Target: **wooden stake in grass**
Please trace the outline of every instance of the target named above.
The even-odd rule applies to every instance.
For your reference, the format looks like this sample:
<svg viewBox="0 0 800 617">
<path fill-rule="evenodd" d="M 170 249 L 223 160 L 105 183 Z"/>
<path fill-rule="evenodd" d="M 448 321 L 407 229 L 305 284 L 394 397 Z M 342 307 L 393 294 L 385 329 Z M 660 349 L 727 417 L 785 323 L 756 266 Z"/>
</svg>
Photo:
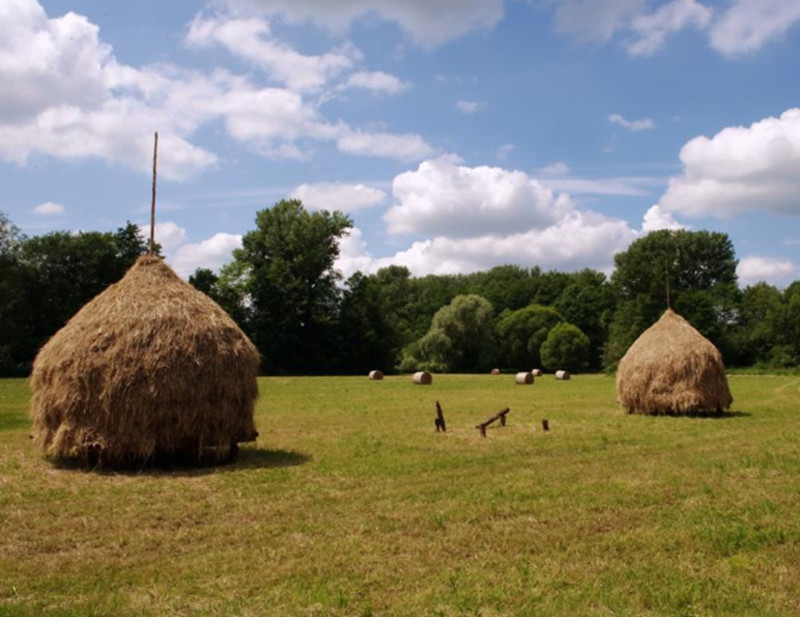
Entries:
<svg viewBox="0 0 800 617">
<path fill-rule="evenodd" d="M 548 432 L 549 430 L 549 420 L 547 419 L 542 419 L 542 428 L 544 432 Z"/>
<path fill-rule="evenodd" d="M 439 432 L 439 431 L 446 432 L 446 426 L 445 421 L 440 403 L 436 401 L 437 416 L 435 420 L 436 431 Z"/>
<path fill-rule="evenodd" d="M 154 238 L 155 216 L 156 193 L 157 171 L 158 132 L 156 131 L 154 135 L 153 169 L 152 191 L 151 208 L 150 242 L 149 243 L 149 255 L 153 257 L 155 243 Z"/>
<path fill-rule="evenodd" d="M 486 437 L 486 428 L 491 424 L 497 420 L 500 419 L 502 427 L 506 425 L 506 414 L 510 412 L 510 408 L 506 407 L 495 414 L 482 423 L 475 426 L 475 428 L 481 430 L 481 437 Z"/>
</svg>

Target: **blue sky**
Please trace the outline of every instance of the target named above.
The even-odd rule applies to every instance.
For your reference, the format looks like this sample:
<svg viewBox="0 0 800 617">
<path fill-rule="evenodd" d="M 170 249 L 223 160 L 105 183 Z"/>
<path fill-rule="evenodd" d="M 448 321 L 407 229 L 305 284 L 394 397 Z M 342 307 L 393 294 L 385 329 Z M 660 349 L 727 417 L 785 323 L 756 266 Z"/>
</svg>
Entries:
<svg viewBox="0 0 800 617">
<path fill-rule="evenodd" d="M 347 210 L 356 226 L 342 244 L 338 267 L 347 275 L 359 269 L 368 273 L 391 263 L 407 265 L 415 274 L 468 272 L 506 263 L 569 270 L 589 267 L 610 271 L 614 254 L 651 229 L 683 227 L 727 232 L 735 243 L 742 285 L 764 280 L 781 286 L 800 277 L 800 0 L 238 0 L 113 3 L 96 0 L 4 0 L 0 5 L 0 169 L 0 208 L 28 235 L 57 230 L 113 230 L 131 220 L 144 226 L 148 219 L 152 133 L 160 131 L 158 237 L 172 266 L 185 277 L 198 266 L 219 268 L 253 225 L 255 212 L 285 197 L 300 197 L 308 207 Z"/>
</svg>

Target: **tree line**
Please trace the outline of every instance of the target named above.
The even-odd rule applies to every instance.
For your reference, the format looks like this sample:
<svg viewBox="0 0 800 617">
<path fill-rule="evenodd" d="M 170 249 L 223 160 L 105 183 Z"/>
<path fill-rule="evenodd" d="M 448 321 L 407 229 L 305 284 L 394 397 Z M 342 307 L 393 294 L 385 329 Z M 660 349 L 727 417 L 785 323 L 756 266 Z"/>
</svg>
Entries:
<svg viewBox="0 0 800 617">
<path fill-rule="evenodd" d="M 256 213 L 255 226 L 219 273 L 198 268 L 188 281 L 220 304 L 250 337 L 261 352 L 263 373 L 363 373 L 371 369 L 408 371 L 426 369 L 441 372 L 483 372 L 494 366 L 509 370 L 529 370 L 536 367 L 577 371 L 613 370 L 629 345 L 671 305 L 719 348 L 728 366 L 790 367 L 800 365 L 800 280 L 781 290 L 764 282 L 742 289 L 737 284 L 735 251 L 726 233 L 658 230 L 632 243 L 627 250 L 616 255 L 612 276 L 590 269 L 569 273 L 508 265 L 470 274 L 413 277 L 405 266 L 389 266 L 369 275 L 358 272 L 345 280 L 334 268 L 339 241 L 353 225 L 342 212 L 308 211 L 298 200 L 285 200 Z M 114 232 L 53 233 L 27 238 L 0 212 L 0 373 L 26 374 L 39 347 L 86 302 L 119 278 L 147 247 L 136 226 L 130 223 Z"/>
</svg>

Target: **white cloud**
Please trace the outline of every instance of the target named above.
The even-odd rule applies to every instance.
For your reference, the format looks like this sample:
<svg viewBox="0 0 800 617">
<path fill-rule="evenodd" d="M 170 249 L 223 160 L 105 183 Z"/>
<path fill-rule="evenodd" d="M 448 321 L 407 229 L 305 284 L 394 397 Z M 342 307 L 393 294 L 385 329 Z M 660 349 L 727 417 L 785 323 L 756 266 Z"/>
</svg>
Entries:
<svg viewBox="0 0 800 617">
<path fill-rule="evenodd" d="M 38 215 L 42 215 L 47 216 L 64 214 L 65 210 L 65 206 L 59 203 L 51 202 L 49 201 L 38 205 L 33 208 L 33 212 Z"/>
<path fill-rule="evenodd" d="M 546 175 L 540 178 L 541 184 L 553 190 L 568 193 L 572 195 L 611 195 L 634 196 L 644 196 L 649 194 L 647 187 L 665 184 L 660 178 L 640 177 L 602 178 L 598 179 L 569 177 L 553 175 L 548 177 Z"/>
<path fill-rule="evenodd" d="M 680 31 L 688 26 L 693 26 L 699 29 L 707 28 L 712 19 L 713 9 L 693 0 L 674 0 L 660 6 L 657 10 L 650 14 L 640 15 L 633 19 L 631 26 L 637 38 L 627 45 L 628 53 L 633 56 L 649 56 L 662 48 L 669 33 Z"/>
<path fill-rule="evenodd" d="M 211 237 L 198 243 L 183 244 L 172 253 L 167 255 L 167 260 L 179 276 L 187 278 L 198 268 L 208 268 L 212 270 L 217 270 L 223 265 L 231 261 L 233 250 L 242 246 L 242 235 L 236 234 L 218 233 Z"/>
<path fill-rule="evenodd" d="M 497 148 L 496 157 L 499 160 L 506 160 L 513 151 L 515 147 L 513 143 L 506 143 Z"/>
<path fill-rule="evenodd" d="M 394 0 L 341 0 L 334 2 L 315 0 L 226 0 L 227 5 L 236 11 L 257 11 L 267 15 L 279 16 L 291 23 L 310 22 L 333 31 L 342 32 L 358 19 L 377 18 L 397 23 L 418 45 L 429 48 L 460 37 L 473 30 L 489 30 L 502 19 L 504 12 L 504 0 L 405 0 L 401 2 Z"/>
<path fill-rule="evenodd" d="M 740 260 L 737 269 L 737 274 L 741 285 L 751 285 L 763 281 L 780 286 L 787 284 L 795 277 L 800 276 L 800 265 L 795 264 L 788 260 L 778 259 L 751 255 Z"/>
<path fill-rule="evenodd" d="M 635 132 L 652 129 L 656 126 L 653 120 L 649 118 L 645 118 L 640 120 L 629 121 L 619 114 L 612 114 L 608 116 L 608 121 L 613 124 L 616 124 Z"/>
<path fill-rule="evenodd" d="M 206 74 L 161 64 L 138 68 L 117 63 L 109 46 L 99 40 L 99 27 L 72 13 L 50 20 L 36 0 L 6 0 L 0 4 L 0 76 L 5 86 L 0 90 L 0 159 L 23 165 L 36 153 L 69 160 L 95 158 L 150 173 L 153 131 L 160 130 L 159 177 L 169 180 L 184 180 L 218 164 L 217 155 L 190 142 L 200 128 L 220 120 L 229 136 L 256 152 L 271 158 L 308 158 L 313 142 L 335 142 L 343 152 L 413 161 L 429 156 L 433 151 L 420 136 L 364 132 L 341 122 L 331 123 L 319 113 L 318 104 L 305 99 L 302 93 L 283 88 L 256 86 L 250 77 L 237 76 L 220 69 Z M 286 46 L 275 45 L 271 66 L 278 78 L 300 89 L 310 88 L 353 66 L 360 53 L 347 46 L 320 56 L 303 56 Z M 260 51 L 262 43 L 258 22 L 237 21 L 231 31 Z M 361 86 L 387 90 L 399 87 L 385 74 L 364 73 L 354 81 Z M 225 23 L 208 22 L 206 33 L 199 21 L 193 35 L 199 42 L 225 28 Z M 289 61 L 298 63 L 296 71 L 286 68 Z"/>
<path fill-rule="evenodd" d="M 464 237 L 490 233 L 510 233 L 520 229 L 541 228 L 560 220 L 572 207 L 569 197 L 562 195 L 557 196 L 523 172 L 485 166 L 471 168 L 461 165 L 457 158 L 448 155 L 422 162 L 416 171 L 405 172 L 394 179 L 393 191 L 396 202 L 384 215 L 391 234 L 418 233 Z"/>
<path fill-rule="evenodd" d="M 654 205 L 645 213 L 642 224 L 642 232 L 649 232 L 663 229 L 674 230 L 686 229 L 688 228 L 675 220 L 671 213 L 665 212 L 658 205 Z"/>
<path fill-rule="evenodd" d="M 683 176 L 672 179 L 660 203 L 664 209 L 690 216 L 705 216 L 727 217 L 747 212 L 760 210 L 789 215 L 800 215 L 800 174 L 800 109 L 789 109 L 778 118 L 770 117 L 754 123 L 749 127 L 727 127 L 711 138 L 698 137 L 691 140 L 682 148 L 680 156 L 685 168 Z"/>
<path fill-rule="evenodd" d="M 800 3 L 795 0 L 734 0 L 731 6 L 713 26 L 710 33 L 710 42 L 712 47 L 724 55 L 733 57 L 755 52 L 767 43 L 783 35 L 800 21 Z"/>
<path fill-rule="evenodd" d="M 377 94 L 395 95 L 409 88 L 410 84 L 393 75 L 380 71 L 374 71 L 370 72 L 360 71 L 349 76 L 346 85 L 347 87 L 367 90 Z"/>
<path fill-rule="evenodd" d="M 539 169 L 538 173 L 543 176 L 550 178 L 564 177 L 569 174 L 570 170 L 569 166 L 560 160 Z"/>
<path fill-rule="evenodd" d="M 337 145 L 340 151 L 351 155 L 374 156 L 393 158 L 406 162 L 414 162 L 434 154 L 433 148 L 427 144 L 423 138 L 417 134 L 370 133 L 357 130 L 345 130 L 337 140 Z"/>
<path fill-rule="evenodd" d="M 481 103 L 474 101 L 467 101 L 461 100 L 457 101 L 455 105 L 457 109 L 463 113 L 470 115 L 475 113 L 483 107 Z"/>
<path fill-rule="evenodd" d="M 377 205 L 387 199 L 387 194 L 381 190 L 361 184 L 329 183 L 317 183 L 313 184 L 303 184 L 295 188 L 289 197 L 301 200 L 306 207 L 315 210 L 323 209 L 330 210 L 338 210 L 344 212 L 352 212 Z"/>
<path fill-rule="evenodd" d="M 265 71 L 274 81 L 283 84 L 291 90 L 301 91 L 316 90 L 343 72 L 352 69 L 363 56 L 353 45 L 346 45 L 327 53 L 319 55 L 302 55 L 281 41 L 271 39 L 270 25 L 265 21 L 257 18 L 241 19 L 217 16 L 212 18 L 198 15 L 191 24 L 185 40 L 189 46 L 207 47 L 218 43 L 233 54 L 248 60 Z"/>
<path fill-rule="evenodd" d="M 156 243 L 160 244 L 164 253 L 170 254 L 177 248 L 185 243 L 187 239 L 187 234 L 185 229 L 170 221 L 164 222 L 157 222 L 155 226 L 154 238 Z M 149 238 L 149 226 L 139 226 L 143 237 Z"/>
</svg>

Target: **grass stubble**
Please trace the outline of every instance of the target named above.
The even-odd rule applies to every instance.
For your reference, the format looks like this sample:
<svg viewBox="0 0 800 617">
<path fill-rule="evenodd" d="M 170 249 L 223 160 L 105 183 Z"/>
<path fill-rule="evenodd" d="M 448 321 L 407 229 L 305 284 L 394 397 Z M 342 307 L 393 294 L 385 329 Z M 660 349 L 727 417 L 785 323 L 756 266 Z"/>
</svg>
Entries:
<svg viewBox="0 0 800 617">
<path fill-rule="evenodd" d="M 255 420 L 261 435 L 255 446 L 243 448 L 237 464 L 213 468 L 111 473 L 56 467 L 44 459 L 28 438 L 28 386 L 24 380 L 0 380 L 0 615 L 29 616 L 114 615 L 361 616 L 736 615 L 800 615 L 800 377 L 732 375 L 734 412 L 721 418 L 627 416 L 617 405 L 612 377 L 582 374 L 565 383 L 544 375 L 532 386 L 515 386 L 512 375 L 435 375 L 433 386 L 413 386 L 409 376 L 390 376 L 377 383 L 364 377 L 262 378 Z M 491 427 L 484 439 L 473 426 L 506 405 L 511 407 L 507 427 Z M 449 431 L 434 432 L 435 400 L 442 403 Z M 549 418 L 551 431 L 543 434 L 540 419 Z"/>
</svg>

